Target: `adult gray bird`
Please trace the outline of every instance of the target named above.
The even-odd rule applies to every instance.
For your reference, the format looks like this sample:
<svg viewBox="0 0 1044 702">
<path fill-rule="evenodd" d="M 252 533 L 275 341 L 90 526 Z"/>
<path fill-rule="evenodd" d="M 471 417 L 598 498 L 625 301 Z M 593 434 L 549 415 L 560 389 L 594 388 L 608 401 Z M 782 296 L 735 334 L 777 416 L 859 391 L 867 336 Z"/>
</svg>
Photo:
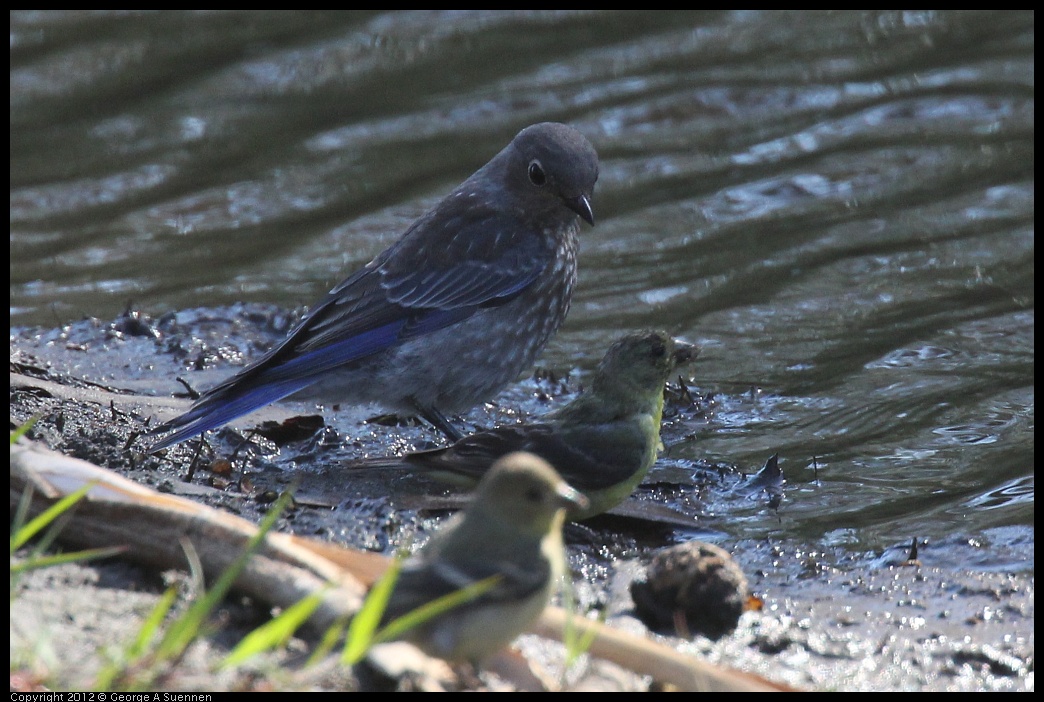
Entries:
<svg viewBox="0 0 1044 702">
<path fill-rule="evenodd" d="M 596 152 L 584 136 L 565 124 L 541 123 L 522 130 L 502 151 L 413 224 L 397 242 L 333 289 L 279 345 L 255 362 L 204 393 L 186 413 L 154 429 L 153 435 L 171 432 L 151 445 L 149 451 L 158 451 L 286 397 L 335 403 L 377 404 L 391 411 L 421 416 L 454 440 L 461 436 L 447 418 L 489 399 L 531 365 L 566 317 L 576 279 L 578 238 L 581 218 L 593 225 L 592 194 L 599 170 Z"/>
</svg>

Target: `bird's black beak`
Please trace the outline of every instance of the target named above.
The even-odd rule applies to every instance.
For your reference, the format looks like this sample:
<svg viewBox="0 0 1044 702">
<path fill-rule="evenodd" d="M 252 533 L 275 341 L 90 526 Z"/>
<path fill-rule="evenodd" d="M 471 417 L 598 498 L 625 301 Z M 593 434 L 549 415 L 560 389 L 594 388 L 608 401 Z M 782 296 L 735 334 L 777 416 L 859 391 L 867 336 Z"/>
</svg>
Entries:
<svg viewBox="0 0 1044 702">
<path fill-rule="evenodd" d="M 674 339 L 675 348 L 672 354 L 672 359 L 677 367 L 688 363 L 694 360 L 698 355 L 700 350 L 698 346 L 682 341 L 678 339 Z"/>
<path fill-rule="evenodd" d="M 590 225 L 594 226 L 594 217 L 589 198 L 583 194 L 577 197 L 564 200 L 566 206 L 575 212 Z"/>
</svg>

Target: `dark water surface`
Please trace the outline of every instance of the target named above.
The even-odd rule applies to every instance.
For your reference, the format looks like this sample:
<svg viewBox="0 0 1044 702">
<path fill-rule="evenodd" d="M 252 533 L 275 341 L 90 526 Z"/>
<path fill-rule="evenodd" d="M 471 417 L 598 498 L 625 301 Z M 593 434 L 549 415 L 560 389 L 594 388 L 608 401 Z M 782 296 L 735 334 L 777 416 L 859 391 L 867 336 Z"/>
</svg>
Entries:
<svg viewBox="0 0 1044 702">
<path fill-rule="evenodd" d="M 602 157 L 594 203 L 598 226 L 583 231 L 580 279 L 569 320 L 540 360 L 544 366 L 589 371 L 616 337 L 635 328 L 661 327 L 703 345 L 689 385 L 712 399 L 701 419 L 667 433 L 669 450 L 649 480 L 684 484 L 695 460 L 725 462 L 751 473 L 777 452 L 788 484 L 778 511 L 752 500 L 719 504 L 714 529 L 732 539 L 777 538 L 855 553 L 882 554 L 918 536 L 934 548 L 933 562 L 995 570 L 1033 571 L 1034 458 L 1034 17 L 1032 12 L 698 12 L 122 13 L 20 11 L 11 13 L 11 326 L 57 328 L 86 316 L 114 319 L 130 302 L 151 314 L 253 301 L 295 307 L 309 303 L 396 239 L 409 223 L 502 147 L 522 126 L 544 120 L 568 121 L 588 136 Z"/>
</svg>

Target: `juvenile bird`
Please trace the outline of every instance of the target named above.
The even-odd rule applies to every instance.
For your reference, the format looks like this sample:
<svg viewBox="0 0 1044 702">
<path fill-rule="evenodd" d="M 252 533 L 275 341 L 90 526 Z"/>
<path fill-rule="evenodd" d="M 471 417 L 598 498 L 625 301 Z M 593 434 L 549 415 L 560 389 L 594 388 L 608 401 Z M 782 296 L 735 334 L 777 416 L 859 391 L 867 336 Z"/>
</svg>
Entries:
<svg viewBox="0 0 1044 702">
<path fill-rule="evenodd" d="M 429 472 L 434 478 L 463 487 L 473 487 L 494 460 L 512 451 L 527 451 L 540 456 L 556 468 L 566 481 L 587 495 L 591 505 L 570 515 L 577 521 L 605 512 L 629 497 L 655 462 L 659 447 L 665 383 L 675 368 L 694 360 L 699 349 L 659 331 L 646 331 L 627 335 L 613 344 L 602 359 L 589 388 L 566 405 L 531 423 L 501 427 L 470 435 L 449 446 L 392 457 L 367 458 L 345 464 L 349 469 L 396 468 Z"/>
<path fill-rule="evenodd" d="M 282 342 L 257 361 L 204 393 L 188 412 L 158 427 L 152 433 L 174 432 L 149 446 L 153 453 L 291 395 L 297 399 L 381 405 L 388 410 L 421 416 L 454 440 L 461 436 L 445 416 L 466 410 L 490 398 L 529 366 L 566 317 L 575 282 L 578 236 L 581 219 L 593 225 L 592 194 L 599 170 L 596 152 L 584 136 L 570 126 L 542 122 L 522 130 L 507 147 L 408 228 L 400 240 L 331 290 Z"/>
<path fill-rule="evenodd" d="M 562 526 L 567 509 L 584 506 L 586 498 L 567 484 L 543 459 L 520 451 L 498 459 L 479 483 L 472 503 L 403 565 L 382 621 L 386 623 L 431 601 L 492 576 L 498 576 L 491 589 L 402 635 L 427 653 L 447 660 L 477 662 L 500 649 L 528 628 L 545 607 L 564 569 Z"/>
</svg>

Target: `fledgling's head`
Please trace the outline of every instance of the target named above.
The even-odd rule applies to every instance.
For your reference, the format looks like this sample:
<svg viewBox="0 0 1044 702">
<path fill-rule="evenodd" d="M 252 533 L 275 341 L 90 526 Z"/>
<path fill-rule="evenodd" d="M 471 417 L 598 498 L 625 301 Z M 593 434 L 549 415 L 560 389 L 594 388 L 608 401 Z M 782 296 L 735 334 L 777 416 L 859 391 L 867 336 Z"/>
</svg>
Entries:
<svg viewBox="0 0 1044 702">
<path fill-rule="evenodd" d="M 484 511 L 502 521 L 517 526 L 520 531 L 543 534 L 563 511 L 587 508 L 587 498 L 566 483 L 545 460 L 531 453 L 518 451 L 506 455 L 494 462 L 477 486 L 473 506 L 480 506 Z"/>
<path fill-rule="evenodd" d="M 644 331 L 628 335 L 617 341 L 609 348 L 599 365 L 593 383 L 597 390 L 609 389 L 616 386 L 638 390 L 660 390 L 675 369 L 695 359 L 698 354 L 698 347 L 674 338 L 662 331 Z"/>
<path fill-rule="evenodd" d="M 595 149 L 580 132 L 564 124 L 547 122 L 532 125 L 519 132 L 512 141 L 490 164 L 496 163 L 509 193 L 515 195 L 530 216 L 570 217 L 575 213 L 593 226 L 592 196 L 598 173 L 598 158 Z"/>
</svg>

